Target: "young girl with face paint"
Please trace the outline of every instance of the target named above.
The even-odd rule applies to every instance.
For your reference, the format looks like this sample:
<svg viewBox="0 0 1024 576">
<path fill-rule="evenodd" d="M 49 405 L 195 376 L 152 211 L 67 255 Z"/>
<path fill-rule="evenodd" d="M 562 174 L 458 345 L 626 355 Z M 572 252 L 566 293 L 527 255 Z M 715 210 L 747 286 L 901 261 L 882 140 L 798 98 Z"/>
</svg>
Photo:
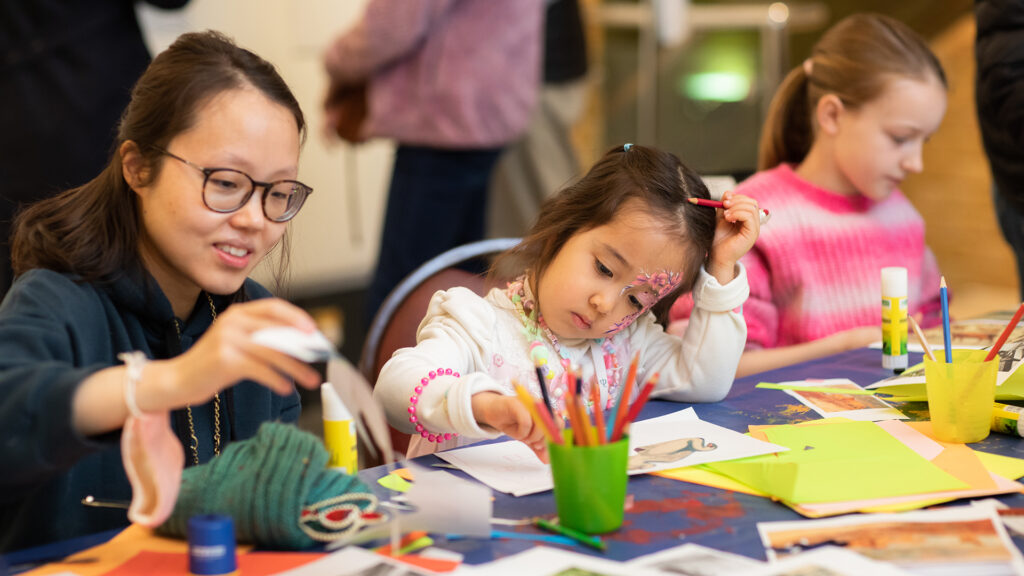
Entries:
<svg viewBox="0 0 1024 576">
<path fill-rule="evenodd" d="M 911 314 L 925 327 L 940 323 L 939 274 L 936 259 L 925 243 L 924 220 L 898 188 L 905 176 L 922 171 L 922 145 L 938 127 L 946 108 L 946 80 L 940 63 L 917 33 L 890 17 L 859 13 L 836 24 L 815 44 L 811 57 L 791 71 L 774 97 L 761 138 L 759 172 L 735 189 L 756 199 L 773 212 L 772 220 L 744 259 L 752 295 L 743 311 L 749 328 L 747 350 L 741 361 L 739 377 L 864 346 L 881 339 L 881 267 L 898 266 L 908 269 L 908 301 Z M 684 314 L 686 302 L 671 311 L 673 319 Z"/>
<path fill-rule="evenodd" d="M 633 356 L 638 355 L 638 382 L 660 374 L 653 396 L 683 402 L 720 401 L 729 391 L 747 333 L 740 309 L 748 294 L 745 272 L 738 260 L 751 247 L 759 232 L 758 203 L 739 194 L 726 194 L 724 210 L 692 205 L 688 198 L 708 198 L 708 191 L 698 176 L 670 153 L 629 144 L 608 151 L 585 176 L 548 201 L 534 227 L 518 246 L 498 257 L 491 275 L 514 280 L 482 297 L 463 287 L 435 293 L 417 333 L 417 346 L 398 350 L 381 371 L 374 391 L 394 427 L 413 434 L 410 456 L 506 434 L 525 443 L 546 460 L 544 435 L 514 394 L 513 380 L 525 386 L 536 397 L 541 397 L 540 385 L 546 386 L 557 414 L 565 413 L 566 366 L 579 366 L 586 382 L 596 382 L 600 390 L 600 408 L 607 409 L 616 399 Z M 667 334 L 657 320 L 680 293 L 693 290 L 697 306 L 688 330 L 681 338 Z M 535 364 L 543 364 L 544 384 L 539 383 Z"/>
</svg>

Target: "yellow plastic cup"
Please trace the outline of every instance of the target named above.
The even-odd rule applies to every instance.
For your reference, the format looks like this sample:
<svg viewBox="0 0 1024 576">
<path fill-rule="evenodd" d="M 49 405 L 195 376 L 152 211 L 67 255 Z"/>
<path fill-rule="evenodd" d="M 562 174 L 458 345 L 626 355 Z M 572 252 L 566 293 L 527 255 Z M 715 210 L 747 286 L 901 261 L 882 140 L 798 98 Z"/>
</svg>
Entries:
<svg viewBox="0 0 1024 576">
<path fill-rule="evenodd" d="M 933 362 L 925 357 L 924 363 L 929 410 L 934 434 L 937 439 L 948 442 L 965 443 L 977 442 L 987 437 L 990 431 L 992 410 L 998 369 L 998 360 L 983 361 L 988 351 L 980 350 L 952 350 L 953 361 L 950 365 L 942 361 Z M 944 360 L 944 353 L 937 355 Z"/>
<path fill-rule="evenodd" d="M 574 446 L 569 443 L 562 445 L 548 442 L 548 449 L 554 486 L 554 496 L 560 524 L 588 534 L 599 534 L 613 531 L 623 525 L 625 498 L 628 481 L 628 438 L 624 437 L 617 442 L 595 446 Z"/>
</svg>

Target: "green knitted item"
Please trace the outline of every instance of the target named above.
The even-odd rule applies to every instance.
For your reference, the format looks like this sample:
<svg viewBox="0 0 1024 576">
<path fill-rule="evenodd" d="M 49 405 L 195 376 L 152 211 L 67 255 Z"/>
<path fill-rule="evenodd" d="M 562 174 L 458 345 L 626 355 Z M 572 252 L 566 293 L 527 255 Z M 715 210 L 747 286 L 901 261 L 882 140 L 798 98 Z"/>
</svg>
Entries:
<svg viewBox="0 0 1024 576">
<path fill-rule="evenodd" d="M 184 538 L 187 534 L 187 524 L 190 517 L 201 514 L 223 514 L 233 517 L 237 540 L 265 547 L 284 549 L 303 549 L 318 543 L 301 528 L 299 520 L 304 508 L 341 495 L 371 492 L 357 477 L 326 468 L 329 457 L 319 438 L 292 425 L 266 421 L 253 438 L 229 444 L 219 456 L 204 464 L 183 470 L 180 492 L 172 514 L 157 530 L 159 534 Z"/>
</svg>

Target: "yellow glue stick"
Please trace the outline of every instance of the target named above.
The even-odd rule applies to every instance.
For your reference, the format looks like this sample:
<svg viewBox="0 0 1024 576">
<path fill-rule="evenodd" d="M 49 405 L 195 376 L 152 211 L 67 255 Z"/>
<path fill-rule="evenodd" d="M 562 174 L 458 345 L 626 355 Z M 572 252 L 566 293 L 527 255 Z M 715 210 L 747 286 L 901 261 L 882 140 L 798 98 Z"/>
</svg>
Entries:
<svg viewBox="0 0 1024 576">
<path fill-rule="evenodd" d="M 881 269 L 882 307 L 882 368 L 890 369 L 897 373 L 903 372 L 908 366 L 907 342 L 908 338 L 908 306 L 907 301 L 908 287 L 908 280 L 907 269 L 902 267 L 887 267 Z"/>
<path fill-rule="evenodd" d="M 325 446 L 330 456 L 328 467 L 341 470 L 351 475 L 355 474 L 358 469 L 357 441 L 355 425 L 352 416 L 330 383 L 323 383 L 321 387 L 321 395 Z"/>
</svg>

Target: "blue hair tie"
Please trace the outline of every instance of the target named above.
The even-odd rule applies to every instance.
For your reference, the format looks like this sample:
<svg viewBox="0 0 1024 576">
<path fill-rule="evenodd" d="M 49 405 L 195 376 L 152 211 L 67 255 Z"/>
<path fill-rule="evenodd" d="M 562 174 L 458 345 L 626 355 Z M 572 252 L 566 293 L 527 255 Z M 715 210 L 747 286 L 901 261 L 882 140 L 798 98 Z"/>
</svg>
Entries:
<svg viewBox="0 0 1024 576">
<path fill-rule="evenodd" d="M 633 145 L 632 143 L 627 143 L 623 145 L 623 148 L 624 152 L 628 152 Z"/>
</svg>

